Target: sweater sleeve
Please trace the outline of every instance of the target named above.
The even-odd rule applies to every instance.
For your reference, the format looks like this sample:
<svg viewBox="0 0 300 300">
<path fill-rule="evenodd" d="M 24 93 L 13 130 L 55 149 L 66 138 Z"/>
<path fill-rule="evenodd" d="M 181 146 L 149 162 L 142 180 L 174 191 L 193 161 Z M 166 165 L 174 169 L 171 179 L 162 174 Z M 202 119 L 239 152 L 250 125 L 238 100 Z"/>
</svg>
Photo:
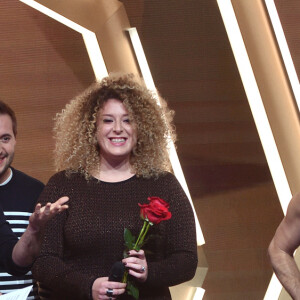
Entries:
<svg viewBox="0 0 300 300">
<path fill-rule="evenodd" d="M 170 209 L 172 216 L 170 220 L 164 221 L 161 224 L 163 225 L 161 229 L 164 239 L 164 257 L 160 260 L 151 262 L 150 260 L 148 263 L 148 277 L 146 283 L 149 286 L 173 286 L 192 279 L 195 274 L 198 262 L 197 255 L 196 230 L 193 211 L 189 201 L 185 193 L 176 178 L 171 173 L 164 177 L 164 189 L 166 190 L 165 199 L 170 205 Z"/>
<path fill-rule="evenodd" d="M 45 287 L 55 296 L 56 293 L 60 294 L 66 294 L 77 299 L 91 299 L 91 288 L 95 279 L 95 275 L 77 269 L 75 265 L 66 263 L 64 259 L 64 249 L 65 245 L 64 236 L 64 226 L 65 222 L 68 217 L 68 210 L 54 217 L 47 225 L 45 232 L 42 248 L 39 256 L 34 263 L 32 271 L 34 278 L 38 281 Z M 70 195 L 64 194 L 64 187 L 66 178 L 64 173 L 58 173 L 51 178 L 40 196 L 39 201 L 44 205 L 48 202 L 54 202 L 61 197 Z M 72 199 L 70 197 L 68 205 L 72 206 Z"/>
<path fill-rule="evenodd" d="M 15 235 L 11 230 L 8 223 L 7 223 L 4 215 L 2 209 L 0 211 L 0 264 L 4 266 L 5 270 L 9 273 L 13 275 L 18 276 L 26 274 L 30 269 L 30 265 L 29 267 L 22 267 L 18 266 L 13 262 L 12 257 L 12 252 L 14 247 L 18 240 L 18 239 Z"/>
</svg>

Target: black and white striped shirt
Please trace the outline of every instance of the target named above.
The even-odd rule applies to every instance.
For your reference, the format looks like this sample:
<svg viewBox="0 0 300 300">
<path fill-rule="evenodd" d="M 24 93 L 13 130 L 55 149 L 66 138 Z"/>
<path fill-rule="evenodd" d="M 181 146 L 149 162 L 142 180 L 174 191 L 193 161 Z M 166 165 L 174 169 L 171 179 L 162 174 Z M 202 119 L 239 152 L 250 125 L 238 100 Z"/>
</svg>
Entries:
<svg viewBox="0 0 300 300">
<path fill-rule="evenodd" d="M 38 198 L 44 186 L 41 182 L 15 169 L 12 168 L 12 176 L 10 180 L 3 185 L 0 186 L 0 203 L 3 209 L 6 219 L 9 223 L 12 230 L 19 239 L 28 225 L 29 218 L 34 208 Z M 38 299 L 37 287 L 33 279 L 31 271 L 29 271 L 25 276 L 13 276 L 5 272 L 4 268 L 0 264 L 0 292 L 4 294 L 26 287 L 30 285 L 35 285 L 29 295 L 28 299 Z"/>
</svg>

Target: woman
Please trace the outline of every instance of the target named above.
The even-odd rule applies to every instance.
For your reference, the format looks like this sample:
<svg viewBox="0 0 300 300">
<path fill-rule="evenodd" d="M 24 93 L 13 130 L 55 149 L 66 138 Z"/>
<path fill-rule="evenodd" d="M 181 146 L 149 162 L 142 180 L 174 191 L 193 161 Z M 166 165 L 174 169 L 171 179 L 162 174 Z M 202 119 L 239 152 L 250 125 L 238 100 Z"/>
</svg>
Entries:
<svg viewBox="0 0 300 300">
<path fill-rule="evenodd" d="M 42 296 L 46 299 L 117 299 L 134 299 L 125 292 L 126 284 L 107 280 L 113 263 L 121 260 L 138 285 L 141 299 L 171 299 L 168 287 L 193 278 L 197 264 L 197 254 L 194 217 L 188 200 L 180 185 L 172 174 L 167 150 L 168 139 L 174 137 L 171 127 L 172 112 L 168 110 L 162 99 L 162 107 L 158 105 L 152 93 L 130 75 L 111 75 L 94 84 L 81 95 L 76 98 L 57 116 L 55 130 L 56 143 L 55 156 L 57 169 L 61 171 L 52 177 L 41 195 L 42 203 L 50 201 L 60 195 L 69 195 L 69 210 L 60 215 L 48 226 L 41 254 L 34 265 L 33 274 L 40 283 Z M 128 253 L 129 257 L 122 260 L 124 248 L 123 233 L 126 227 L 137 237 L 143 223 L 139 216 L 139 204 L 147 203 L 147 197 L 158 196 L 169 203 L 172 218 L 152 227 L 149 233 L 155 235 L 154 239 L 149 240 L 144 249 L 137 252 L 132 250 Z"/>
</svg>

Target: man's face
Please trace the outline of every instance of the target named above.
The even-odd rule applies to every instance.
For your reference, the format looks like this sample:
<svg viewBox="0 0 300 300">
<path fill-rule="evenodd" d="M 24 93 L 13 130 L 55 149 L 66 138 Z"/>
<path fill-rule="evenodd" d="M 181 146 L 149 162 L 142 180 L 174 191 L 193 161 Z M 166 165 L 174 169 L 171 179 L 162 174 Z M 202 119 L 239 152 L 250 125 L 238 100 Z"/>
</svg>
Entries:
<svg viewBox="0 0 300 300">
<path fill-rule="evenodd" d="M 13 132 L 12 121 L 9 115 L 5 114 L 1 114 L 3 115 L 0 115 L 0 183 L 2 183 L 9 177 L 10 173 L 10 172 L 9 168 L 13 160 L 15 147 L 16 143 L 16 140 Z"/>
</svg>

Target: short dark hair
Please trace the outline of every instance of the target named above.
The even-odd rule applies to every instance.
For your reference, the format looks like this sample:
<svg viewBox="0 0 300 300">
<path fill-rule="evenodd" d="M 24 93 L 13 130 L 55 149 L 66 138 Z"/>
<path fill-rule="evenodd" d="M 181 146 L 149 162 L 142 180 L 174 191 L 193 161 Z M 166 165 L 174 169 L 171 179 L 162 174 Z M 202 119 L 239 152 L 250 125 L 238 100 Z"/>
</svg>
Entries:
<svg viewBox="0 0 300 300">
<path fill-rule="evenodd" d="M 17 132 L 17 120 L 14 112 L 7 104 L 0 100 L 0 115 L 3 115 L 8 114 L 12 121 L 13 132 L 16 138 Z"/>
</svg>

